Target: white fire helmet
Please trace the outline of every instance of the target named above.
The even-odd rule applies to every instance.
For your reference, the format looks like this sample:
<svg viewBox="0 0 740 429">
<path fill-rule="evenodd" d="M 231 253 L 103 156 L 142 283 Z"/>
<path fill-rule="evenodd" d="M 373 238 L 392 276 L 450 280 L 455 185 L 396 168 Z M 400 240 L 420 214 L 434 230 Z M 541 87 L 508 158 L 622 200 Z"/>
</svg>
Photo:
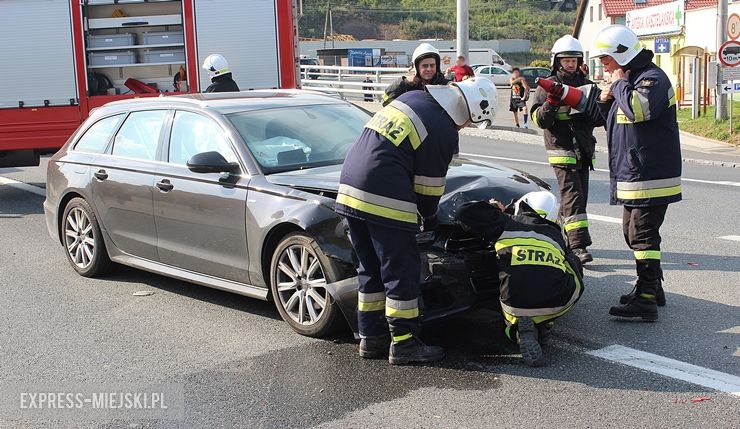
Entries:
<svg viewBox="0 0 740 429">
<path fill-rule="evenodd" d="M 208 71 L 208 76 L 212 79 L 215 77 L 220 76 L 227 73 L 230 73 L 229 65 L 225 58 L 220 54 L 211 54 L 204 60 L 202 68 Z"/>
<path fill-rule="evenodd" d="M 610 56 L 621 66 L 625 66 L 640 53 L 643 49 L 636 34 L 624 25 L 610 25 L 599 31 L 595 37 L 593 42 L 593 46 L 590 53 L 592 58 L 599 58 L 605 56 Z"/>
<path fill-rule="evenodd" d="M 551 193 L 547 191 L 533 191 L 535 192 L 530 192 L 521 197 L 515 204 L 515 214 L 521 214 L 521 204 L 525 203 L 543 217 L 554 222 L 557 220 L 559 205 L 555 196 Z"/>
<path fill-rule="evenodd" d="M 469 120 L 476 124 L 491 124 L 495 116 L 496 100 L 497 95 L 495 85 L 487 78 L 474 77 L 460 82 L 454 82 L 447 85 L 426 85 L 426 89 L 443 108 L 458 126 L 462 126 Z"/>
<path fill-rule="evenodd" d="M 436 62 L 436 66 L 438 73 L 440 70 L 440 57 L 439 50 L 429 43 L 422 43 L 415 49 L 412 55 L 412 62 L 418 74 L 418 62 L 426 58 L 434 58 Z"/>
<path fill-rule="evenodd" d="M 551 64 L 554 69 L 558 69 L 559 65 L 556 63 L 559 58 L 578 58 L 582 60 L 584 55 L 582 44 L 575 38 L 570 35 L 565 35 L 557 40 L 554 44 L 551 50 Z"/>
</svg>

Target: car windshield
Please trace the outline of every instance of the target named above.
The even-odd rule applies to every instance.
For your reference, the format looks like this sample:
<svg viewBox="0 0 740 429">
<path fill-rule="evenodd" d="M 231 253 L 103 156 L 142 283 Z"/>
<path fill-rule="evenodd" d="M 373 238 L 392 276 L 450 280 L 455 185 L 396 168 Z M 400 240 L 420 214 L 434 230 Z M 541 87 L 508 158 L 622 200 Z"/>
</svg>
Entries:
<svg viewBox="0 0 740 429">
<path fill-rule="evenodd" d="M 364 126 L 370 118 L 364 111 L 348 104 L 316 105 L 288 107 L 230 114 L 228 117 L 245 142 L 265 174 L 275 173 L 343 163 L 348 150 L 360 135 Z"/>
</svg>

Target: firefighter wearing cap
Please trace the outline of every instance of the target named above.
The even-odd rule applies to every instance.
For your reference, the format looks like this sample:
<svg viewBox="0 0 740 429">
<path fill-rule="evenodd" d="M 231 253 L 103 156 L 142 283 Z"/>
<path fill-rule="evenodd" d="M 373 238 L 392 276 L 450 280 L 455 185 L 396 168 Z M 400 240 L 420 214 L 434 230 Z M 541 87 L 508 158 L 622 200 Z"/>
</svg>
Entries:
<svg viewBox="0 0 740 429">
<path fill-rule="evenodd" d="M 449 164 L 458 149 L 458 130 L 472 122 L 492 121 L 496 101 L 496 89 L 489 80 L 469 79 L 449 86 L 427 86 L 425 91 L 412 91 L 402 94 L 373 116 L 348 154 L 342 168 L 335 211 L 346 217 L 351 241 L 359 262 L 358 324 L 361 340 L 359 353 L 364 359 L 387 355 L 391 364 L 435 361 L 444 357 L 441 347 L 426 346 L 418 337 L 420 308 L 420 259 L 415 238 L 421 227 L 432 230 L 437 224 L 437 206 L 445 188 L 445 179 Z"/>
<path fill-rule="evenodd" d="M 428 43 L 421 43 L 414 51 L 412 57 L 414 75 L 410 78 L 402 77 L 393 82 L 386 90 L 383 99 L 383 105 L 385 106 L 400 95 L 408 91 L 415 90 L 423 90 L 426 85 L 445 85 L 450 82 L 440 71 L 440 65 L 441 61 L 439 52 L 435 47 Z"/>
<path fill-rule="evenodd" d="M 587 249 L 592 243 L 588 227 L 587 208 L 589 181 L 589 173 L 593 168 L 593 161 L 595 152 L 594 121 L 584 114 L 571 114 L 571 107 L 561 104 L 562 86 L 558 86 L 556 91 L 549 93 L 539 86 L 534 94 L 531 117 L 534 123 L 540 128 L 544 129 L 544 140 L 549 162 L 555 173 L 560 191 L 560 219 L 568 239 L 568 245 L 583 263 L 591 262 L 593 258 Z M 571 36 L 566 35 L 556 41 L 552 49 L 552 71 L 549 80 L 576 87 L 593 83 L 585 77 L 580 68 L 583 61 L 583 49 L 579 41 Z"/>
<path fill-rule="evenodd" d="M 641 47 L 637 35 L 625 26 L 613 25 L 601 30 L 594 39 L 592 56 L 600 59 L 610 77 L 608 86 L 601 94 L 599 106 L 606 121 L 609 156 L 611 204 L 623 204 L 623 233 L 626 241 L 634 253 L 638 278 L 633 291 L 619 298 L 621 305 L 610 308 L 610 314 L 622 317 L 640 317 L 647 322 L 658 319 L 657 306 L 665 305 L 665 296 L 662 286 L 661 253 L 661 237 L 659 231 L 664 219 L 668 204 L 681 201 L 681 154 L 676 112 L 675 94 L 670 81 L 664 72 L 652 62 L 653 52 Z"/>
<path fill-rule="evenodd" d="M 584 289 L 580 262 L 565 244 L 561 228 L 557 223 L 558 201 L 549 191 L 529 192 L 507 210 L 498 201 L 465 203 L 458 209 L 457 219 L 470 229 L 494 244 L 497 255 L 496 262 L 499 273 L 501 306 L 506 324 L 505 333 L 510 340 L 518 340 L 524 361 L 531 366 L 539 366 L 544 362 L 541 344 L 545 343 L 555 319 L 567 313 L 580 298 Z M 503 213 L 513 211 L 513 215 Z"/>
<path fill-rule="evenodd" d="M 206 93 L 215 92 L 239 92 L 240 90 L 237 84 L 233 79 L 228 63 L 222 55 L 218 54 L 210 54 L 204 61 L 202 68 L 206 70 L 210 78 L 212 83 L 205 91 Z"/>
</svg>

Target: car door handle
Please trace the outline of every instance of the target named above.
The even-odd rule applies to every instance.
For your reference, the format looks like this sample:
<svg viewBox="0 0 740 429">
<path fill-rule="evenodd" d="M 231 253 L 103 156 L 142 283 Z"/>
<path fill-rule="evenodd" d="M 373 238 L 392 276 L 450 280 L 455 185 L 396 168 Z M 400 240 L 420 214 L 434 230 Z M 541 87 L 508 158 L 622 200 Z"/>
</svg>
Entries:
<svg viewBox="0 0 740 429">
<path fill-rule="evenodd" d="M 170 183 L 171 182 L 167 179 L 160 180 L 162 181 L 156 183 L 156 185 L 160 190 L 164 192 L 168 192 L 172 190 L 174 187 L 174 185 Z"/>
<path fill-rule="evenodd" d="M 108 175 L 104 169 L 101 169 L 94 173 L 94 175 L 97 179 L 102 181 L 107 179 L 108 177 Z"/>
</svg>

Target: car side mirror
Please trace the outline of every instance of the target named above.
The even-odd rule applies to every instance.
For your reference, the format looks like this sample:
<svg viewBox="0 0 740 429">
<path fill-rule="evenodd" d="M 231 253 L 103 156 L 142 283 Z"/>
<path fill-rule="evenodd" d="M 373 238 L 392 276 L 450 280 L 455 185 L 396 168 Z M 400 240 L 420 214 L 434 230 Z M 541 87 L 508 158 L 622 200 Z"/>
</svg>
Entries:
<svg viewBox="0 0 740 429">
<path fill-rule="evenodd" d="M 228 162 L 219 152 L 213 151 L 197 153 L 189 159 L 186 164 L 189 170 L 198 173 L 239 173 L 240 169 L 239 164 L 235 162 Z"/>
</svg>

